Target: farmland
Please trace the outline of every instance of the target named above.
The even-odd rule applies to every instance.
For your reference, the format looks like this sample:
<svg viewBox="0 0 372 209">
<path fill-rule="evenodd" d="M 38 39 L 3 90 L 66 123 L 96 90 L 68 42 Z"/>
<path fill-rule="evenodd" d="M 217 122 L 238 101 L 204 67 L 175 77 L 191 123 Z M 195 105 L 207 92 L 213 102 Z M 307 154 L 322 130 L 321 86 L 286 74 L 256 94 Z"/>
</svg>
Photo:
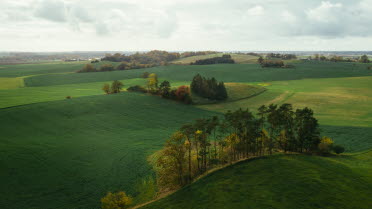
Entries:
<svg viewBox="0 0 372 209">
<path fill-rule="evenodd" d="M 290 208 L 295 205 L 313 208 L 326 205 L 326 199 L 332 198 L 326 208 L 357 206 L 361 209 L 366 204 L 365 199 L 370 193 L 371 177 L 364 173 L 371 172 L 370 161 L 372 142 L 372 113 L 370 109 L 372 102 L 372 71 L 367 69 L 368 64 L 303 61 L 294 64 L 296 68 L 262 68 L 257 64 L 243 64 L 251 62 L 238 61 L 242 64 L 195 66 L 185 65 L 170 65 L 151 68 L 108 72 L 74 73 L 83 66 L 85 62 L 65 63 L 60 62 L 39 64 L 5 65 L 0 67 L 0 163 L 2 167 L 0 174 L 1 193 L 3 198 L 0 202 L 2 208 L 100 208 L 99 200 L 106 192 L 123 190 L 136 198 L 141 191 L 136 185 L 146 178 L 154 176 L 147 159 L 150 155 L 162 148 L 165 140 L 182 125 L 195 119 L 215 115 L 240 108 L 253 110 L 263 104 L 278 103 L 292 103 L 296 108 L 311 107 L 320 123 L 322 134 L 332 137 L 336 143 L 343 145 L 348 153 L 339 157 L 326 158 L 311 156 L 293 155 L 289 156 L 280 154 L 235 165 L 212 174 L 147 208 L 181 208 L 196 207 L 205 208 L 227 208 L 222 205 L 240 208 L 250 204 L 254 208 L 259 207 Z M 172 86 L 189 85 L 193 76 L 198 73 L 206 77 L 212 77 L 225 82 L 229 96 L 227 101 L 219 103 L 200 101 L 201 105 L 187 105 L 145 94 L 126 92 L 114 95 L 103 95 L 102 84 L 118 80 L 124 83 L 124 88 L 134 85 L 146 86 L 146 80 L 140 77 L 144 72 L 156 73 L 160 81 L 169 80 Z M 309 205 L 303 198 L 326 188 L 333 188 L 330 194 L 317 193 L 311 200 L 319 205 Z M 264 205 L 254 202 L 255 197 L 272 200 Z M 296 185 L 295 189 L 302 195 L 296 196 L 288 185 Z M 224 191 L 208 197 L 208 191 Z M 335 191 L 341 189 L 349 192 L 345 193 Z M 227 192 L 232 195 L 223 197 Z M 100 62 L 97 66 L 108 62 Z"/>
</svg>

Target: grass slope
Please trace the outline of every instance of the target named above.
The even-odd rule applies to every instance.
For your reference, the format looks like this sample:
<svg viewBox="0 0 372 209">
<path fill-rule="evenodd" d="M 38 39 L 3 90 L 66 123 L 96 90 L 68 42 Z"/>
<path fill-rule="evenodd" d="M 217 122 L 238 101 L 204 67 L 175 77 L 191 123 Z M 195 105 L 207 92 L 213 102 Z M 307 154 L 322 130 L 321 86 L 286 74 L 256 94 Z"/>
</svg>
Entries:
<svg viewBox="0 0 372 209">
<path fill-rule="evenodd" d="M 194 107 L 180 104 L 153 96 L 133 93 L 121 93 L 123 94 L 86 97 L 54 102 L 41 103 L 10 108 L 0 110 L 0 163 L 1 167 L 0 178 L 0 208 L 4 209 L 23 208 L 33 209 L 64 208 L 100 208 L 99 200 L 108 191 L 124 190 L 133 195 L 135 191 L 135 184 L 143 178 L 153 174 L 146 160 L 147 156 L 160 149 L 168 136 L 186 122 L 212 113 Z"/>
<path fill-rule="evenodd" d="M 174 65 L 157 67 L 153 68 L 133 70 L 108 72 L 88 73 L 77 73 L 58 75 L 52 75 L 54 74 L 35 76 L 25 78 L 25 86 L 45 86 L 66 84 L 83 83 L 106 81 L 111 81 L 117 79 L 121 80 L 135 78 L 139 78 L 143 72 L 148 72 L 155 73 L 160 77 L 171 80 L 191 82 L 192 78 L 198 73 L 207 77 L 215 77 L 217 80 L 227 82 L 263 82 L 287 80 L 296 80 L 308 78 L 329 78 L 350 77 L 365 76 L 372 75 L 372 71 L 367 69 L 367 65 L 363 64 L 342 63 L 320 62 L 303 62 L 296 65 L 295 69 L 262 68 L 258 65 L 254 64 L 225 64 L 198 66 L 180 65 Z"/>
<path fill-rule="evenodd" d="M 281 209 L 295 208 L 310 209 L 316 208 L 333 209 L 341 208 L 346 209 L 364 209 L 370 208 L 372 192 L 372 164 L 371 152 L 327 158 L 323 157 L 300 155 L 278 155 L 242 162 L 211 174 L 167 197 L 142 208 L 147 209 L 161 208 L 166 209 L 207 209 L 232 208 L 237 209 L 241 208 L 248 209 L 266 208 Z"/>
<path fill-rule="evenodd" d="M 72 96 L 73 98 L 85 96 L 100 95 L 104 94 L 102 87 L 104 83 L 112 83 L 111 82 L 103 82 L 85 83 L 77 84 L 57 85 L 53 86 L 33 87 L 19 88 L 3 90 L 0 90 L 0 108 L 4 108 L 9 107 L 34 103 L 52 101 L 64 100 L 68 96 Z M 146 81 L 145 79 L 138 78 L 136 79 L 120 80 L 124 84 L 123 91 L 130 86 L 137 85 L 145 85 Z"/>
<path fill-rule="evenodd" d="M 226 103 L 235 101 L 249 98 L 253 97 L 262 93 L 266 90 L 264 87 L 257 85 L 250 85 L 239 83 L 225 83 L 225 85 L 227 92 L 228 96 L 227 100 L 223 101 L 216 101 L 207 99 L 194 94 L 192 94 L 192 99 L 194 103 L 200 105 L 205 104 L 222 103 Z"/>
<path fill-rule="evenodd" d="M 214 104 L 200 107 L 207 110 L 224 112 L 227 110 L 234 110 L 239 107 L 244 108 L 256 109 L 263 104 L 267 105 L 273 103 L 281 104 L 284 103 L 291 103 L 297 108 L 309 107 L 313 109 L 321 123 L 325 125 L 354 126 L 359 126 L 372 127 L 372 111 L 370 107 L 372 106 L 372 76 L 366 77 L 333 78 L 327 79 L 310 79 L 286 81 L 280 81 L 265 83 L 253 83 L 265 86 L 267 91 L 255 97 L 249 99 L 228 103 Z"/>
</svg>

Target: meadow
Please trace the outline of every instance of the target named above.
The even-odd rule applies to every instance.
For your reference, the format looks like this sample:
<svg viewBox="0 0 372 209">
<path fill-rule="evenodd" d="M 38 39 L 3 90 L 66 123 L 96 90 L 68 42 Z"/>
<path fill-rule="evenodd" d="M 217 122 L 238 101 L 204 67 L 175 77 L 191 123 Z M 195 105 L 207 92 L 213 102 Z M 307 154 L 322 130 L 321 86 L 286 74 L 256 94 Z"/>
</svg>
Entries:
<svg viewBox="0 0 372 209">
<path fill-rule="evenodd" d="M 343 145 L 348 153 L 339 157 L 328 158 L 296 155 L 290 156 L 280 155 L 238 164 L 215 173 L 148 207 L 176 208 L 181 207 L 209 208 L 205 206 L 210 203 L 212 208 L 239 208 L 247 204 L 252 207 L 290 208 L 296 204 L 313 209 L 325 205 L 330 208 L 355 205 L 362 209 L 369 191 L 366 187 L 371 185 L 371 177 L 363 174 L 371 171 L 370 163 L 371 157 L 372 113 L 370 109 L 372 105 L 372 71 L 367 69 L 367 64 L 319 62 L 304 61 L 295 64 L 296 68 L 284 69 L 268 68 L 262 69 L 258 64 L 211 65 L 203 66 L 173 65 L 134 70 L 90 73 L 74 73 L 87 62 L 8 65 L 0 67 L 0 162 L 1 166 L 0 179 L 2 197 L 0 208 L 100 208 L 99 200 L 106 192 L 122 190 L 135 197 L 142 191 L 135 186 L 144 179 L 154 175 L 146 158 L 163 147 L 165 139 L 182 125 L 197 118 L 215 115 L 239 108 L 257 109 L 260 105 L 274 103 L 290 103 L 297 107 L 311 107 L 320 123 L 323 135 L 331 136 L 337 143 Z M 206 77 L 213 77 L 226 83 L 230 98 L 226 102 L 215 104 L 202 101 L 203 105 L 185 105 L 155 96 L 126 92 L 115 95 L 104 95 L 101 89 L 104 83 L 110 83 L 114 80 L 121 80 L 126 88 L 133 85 L 145 85 L 146 80 L 141 78 L 143 72 L 157 73 L 159 81 L 168 80 L 172 86 L 189 85 L 193 76 L 198 73 Z M 314 195 L 313 201 L 320 204 L 310 205 L 303 198 Z M 326 188 L 332 188 L 330 195 L 316 192 Z M 254 200 L 271 199 L 264 205 Z M 296 185 L 297 197 L 289 185 Z M 209 191 L 216 191 L 214 196 L 207 197 Z M 223 197 L 227 190 L 232 195 Z M 274 199 L 283 193 L 283 199 Z"/>
<path fill-rule="evenodd" d="M 0 192 L 2 196 L 0 203 L 1 208 L 99 208 L 100 204 L 99 199 L 109 191 L 116 191 L 125 188 L 126 192 L 132 195 L 139 193 L 134 186 L 142 180 L 152 175 L 151 169 L 146 160 L 147 156 L 161 148 L 166 138 L 184 123 L 199 117 L 210 115 L 213 113 L 190 106 L 181 105 L 172 101 L 136 93 L 123 93 L 121 94 L 83 97 L 69 100 L 34 104 L 4 109 L 0 111 L 1 124 L 0 157 L 1 170 L 0 175 Z"/>
<path fill-rule="evenodd" d="M 368 209 L 370 204 L 372 182 L 371 167 L 371 151 L 362 153 L 351 154 L 326 158 L 317 156 L 297 155 L 285 155 L 281 154 L 245 161 L 223 169 L 209 175 L 165 198 L 140 208 L 147 209 L 176 209 L 181 208 L 185 209 L 226 208 L 244 209 L 267 208 L 283 209 L 288 208 L 301 208 L 305 209 L 320 208 L 332 209 L 343 208 L 351 208 Z"/>
</svg>

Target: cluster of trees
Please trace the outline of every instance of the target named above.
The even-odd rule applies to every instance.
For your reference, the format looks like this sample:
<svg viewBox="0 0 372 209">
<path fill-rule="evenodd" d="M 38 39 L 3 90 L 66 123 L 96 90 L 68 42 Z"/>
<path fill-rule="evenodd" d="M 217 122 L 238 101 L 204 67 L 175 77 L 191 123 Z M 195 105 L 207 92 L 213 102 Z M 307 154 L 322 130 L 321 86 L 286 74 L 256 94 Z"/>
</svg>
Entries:
<svg viewBox="0 0 372 209">
<path fill-rule="evenodd" d="M 160 190 L 176 189 L 190 183 L 194 179 L 216 166 L 231 163 L 243 159 L 256 156 L 270 155 L 275 152 L 316 153 L 324 154 L 331 151 L 332 147 L 336 147 L 337 153 L 341 153 L 344 149 L 340 146 L 333 146 L 333 141 L 327 137 L 320 138 L 319 124 L 311 109 L 307 108 L 299 109 L 294 110 L 290 104 L 284 104 L 280 106 L 272 104 L 268 106 L 263 105 L 258 110 L 255 116 L 251 111 L 240 109 L 234 112 L 228 111 L 223 118 L 214 117 L 206 119 L 199 119 L 192 123 L 184 125 L 167 140 L 163 149 L 154 155 L 156 159 L 154 165 Z"/>
<path fill-rule="evenodd" d="M 219 64 L 224 64 L 222 63 L 229 64 L 234 64 L 235 62 L 231 57 L 231 55 L 225 54 L 227 55 L 222 55 L 222 57 L 217 57 L 204 59 L 195 61 L 196 62 L 191 63 L 191 65 L 202 65 Z"/>
<path fill-rule="evenodd" d="M 287 60 L 293 59 L 297 59 L 297 56 L 293 54 L 286 54 L 272 53 L 268 53 L 266 56 L 267 59 L 276 58 Z"/>
<path fill-rule="evenodd" d="M 345 58 L 341 56 L 334 55 L 330 57 L 327 57 L 323 55 L 317 54 L 313 55 L 315 56 L 308 58 L 311 59 L 312 59 L 320 61 L 324 61 L 339 62 L 357 62 L 366 63 L 370 63 L 370 61 L 367 55 L 364 55 L 358 58 Z"/>
<path fill-rule="evenodd" d="M 164 98 L 169 99 L 170 99 L 182 102 L 186 104 L 193 104 L 190 89 L 188 86 L 181 86 L 177 88 L 171 88 L 171 86 L 170 82 L 166 80 L 159 84 L 157 75 L 154 73 L 149 74 L 145 72 L 143 76 L 147 78 L 147 88 L 145 88 L 141 86 L 135 85 L 137 86 L 132 86 L 127 89 L 128 91 L 132 91 L 144 93 L 149 93 L 154 95 L 158 95 Z"/>
<path fill-rule="evenodd" d="M 124 85 L 123 84 L 123 83 L 117 80 L 116 80 L 112 82 L 111 87 L 109 83 L 108 85 L 107 83 L 103 85 L 102 90 L 107 94 L 111 94 L 120 93 L 120 92 Z"/>
<path fill-rule="evenodd" d="M 229 97 L 228 96 L 225 86 L 223 82 L 217 82 L 216 78 L 207 79 L 199 74 L 197 74 L 193 79 L 191 85 L 190 84 L 191 90 L 192 92 L 202 97 L 207 98 L 213 100 L 225 100 Z"/>
<path fill-rule="evenodd" d="M 90 64 L 86 64 L 81 70 L 77 71 L 79 73 L 96 72 L 101 72 L 114 71 L 115 69 L 115 67 L 113 65 L 109 64 L 104 64 L 99 67 L 101 68 L 97 68 Z"/>
<path fill-rule="evenodd" d="M 364 55 L 360 57 L 359 61 L 362 63 L 370 63 L 370 61 L 367 55 Z"/>
<path fill-rule="evenodd" d="M 264 68 L 269 67 L 282 68 L 286 66 L 282 60 L 266 60 L 261 57 L 258 60 L 259 64 Z"/>
</svg>

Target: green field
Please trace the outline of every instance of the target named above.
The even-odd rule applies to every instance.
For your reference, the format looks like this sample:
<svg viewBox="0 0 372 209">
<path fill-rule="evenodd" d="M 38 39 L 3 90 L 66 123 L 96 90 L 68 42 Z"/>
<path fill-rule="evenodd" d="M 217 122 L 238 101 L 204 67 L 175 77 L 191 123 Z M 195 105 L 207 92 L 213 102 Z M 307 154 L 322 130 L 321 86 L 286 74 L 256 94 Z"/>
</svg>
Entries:
<svg viewBox="0 0 372 209">
<path fill-rule="evenodd" d="M 73 73 L 87 62 L 65 63 L 56 62 L 43 64 L 7 65 L 0 66 L 0 180 L 1 208 L 99 208 L 99 200 L 106 192 L 123 190 L 135 197 L 140 190 L 136 184 L 154 173 L 145 159 L 161 148 L 167 136 L 186 122 L 206 116 L 215 115 L 239 108 L 257 109 L 260 105 L 274 103 L 290 103 L 297 107 L 309 107 L 313 109 L 320 123 L 323 135 L 332 137 L 336 143 L 344 145 L 348 154 L 338 157 L 326 158 L 311 156 L 293 155 L 289 156 L 279 155 L 240 164 L 213 174 L 151 206 L 163 208 L 207 208 L 207 204 L 213 208 L 362 208 L 366 204 L 365 197 L 372 192 L 365 187 L 371 185 L 370 166 L 372 142 L 372 71 L 364 64 L 320 62 L 298 62 L 293 69 L 262 69 L 258 64 L 211 65 L 201 66 L 173 65 L 134 70 L 91 73 Z M 125 89 L 133 85 L 145 85 L 146 80 L 140 78 L 143 72 L 157 73 L 159 81 L 168 80 L 173 87 L 190 84 L 192 77 L 198 73 L 206 77 L 212 77 L 225 82 L 230 97 L 228 101 L 216 104 L 201 100 L 202 105 L 189 106 L 155 96 L 126 92 L 116 95 L 103 95 L 102 85 L 117 80 L 123 81 Z M 264 206 L 258 200 L 267 200 Z M 318 192 L 326 189 L 331 193 Z M 303 199 L 313 195 L 313 199 Z M 64 99 L 70 95 L 73 99 Z"/>
<path fill-rule="evenodd" d="M 62 101 L 41 103 L 5 109 L 0 110 L 1 125 L 0 156 L 1 171 L 0 176 L 0 192 L 1 196 L 0 205 L 2 209 L 11 208 L 98 208 L 100 198 L 108 191 L 124 190 L 130 194 L 136 194 L 134 185 L 144 178 L 152 174 L 151 168 L 146 161 L 147 156 L 160 149 L 167 137 L 184 123 L 213 113 L 190 106 L 183 105 L 156 97 L 133 93 L 124 93 L 116 95 L 106 95 L 80 98 Z"/>
<path fill-rule="evenodd" d="M 199 73 L 205 77 L 214 77 L 218 80 L 226 82 L 265 82 L 272 81 L 295 80 L 310 78 L 330 78 L 368 76 L 372 76 L 372 71 L 367 69 L 367 65 L 361 64 L 341 63 L 319 62 L 306 62 L 297 64 L 295 68 L 280 69 L 274 68 L 262 68 L 258 65 L 254 64 L 229 64 L 207 65 L 200 66 L 178 65 L 174 65 L 135 70 L 106 72 L 88 73 L 74 73 L 60 75 L 54 74 L 35 76 L 25 78 L 25 85 L 29 87 L 34 86 L 44 86 L 68 84 L 83 83 L 118 80 L 122 80 L 135 78 L 139 78 L 143 72 L 147 72 L 156 73 L 159 77 L 177 81 L 186 81 L 191 82 L 193 76 Z"/>
<path fill-rule="evenodd" d="M 351 208 L 366 209 L 370 208 L 372 192 L 371 152 L 367 152 L 336 157 L 323 157 L 300 155 L 278 155 L 242 162 L 211 174 L 167 197 L 149 205 L 141 208 L 146 209 L 185 209 L 232 208 L 237 209 L 242 208 L 246 209 L 269 208 L 283 209 L 292 208 L 312 209 L 318 208 L 336 209 L 340 208 L 347 209 Z"/>
</svg>

